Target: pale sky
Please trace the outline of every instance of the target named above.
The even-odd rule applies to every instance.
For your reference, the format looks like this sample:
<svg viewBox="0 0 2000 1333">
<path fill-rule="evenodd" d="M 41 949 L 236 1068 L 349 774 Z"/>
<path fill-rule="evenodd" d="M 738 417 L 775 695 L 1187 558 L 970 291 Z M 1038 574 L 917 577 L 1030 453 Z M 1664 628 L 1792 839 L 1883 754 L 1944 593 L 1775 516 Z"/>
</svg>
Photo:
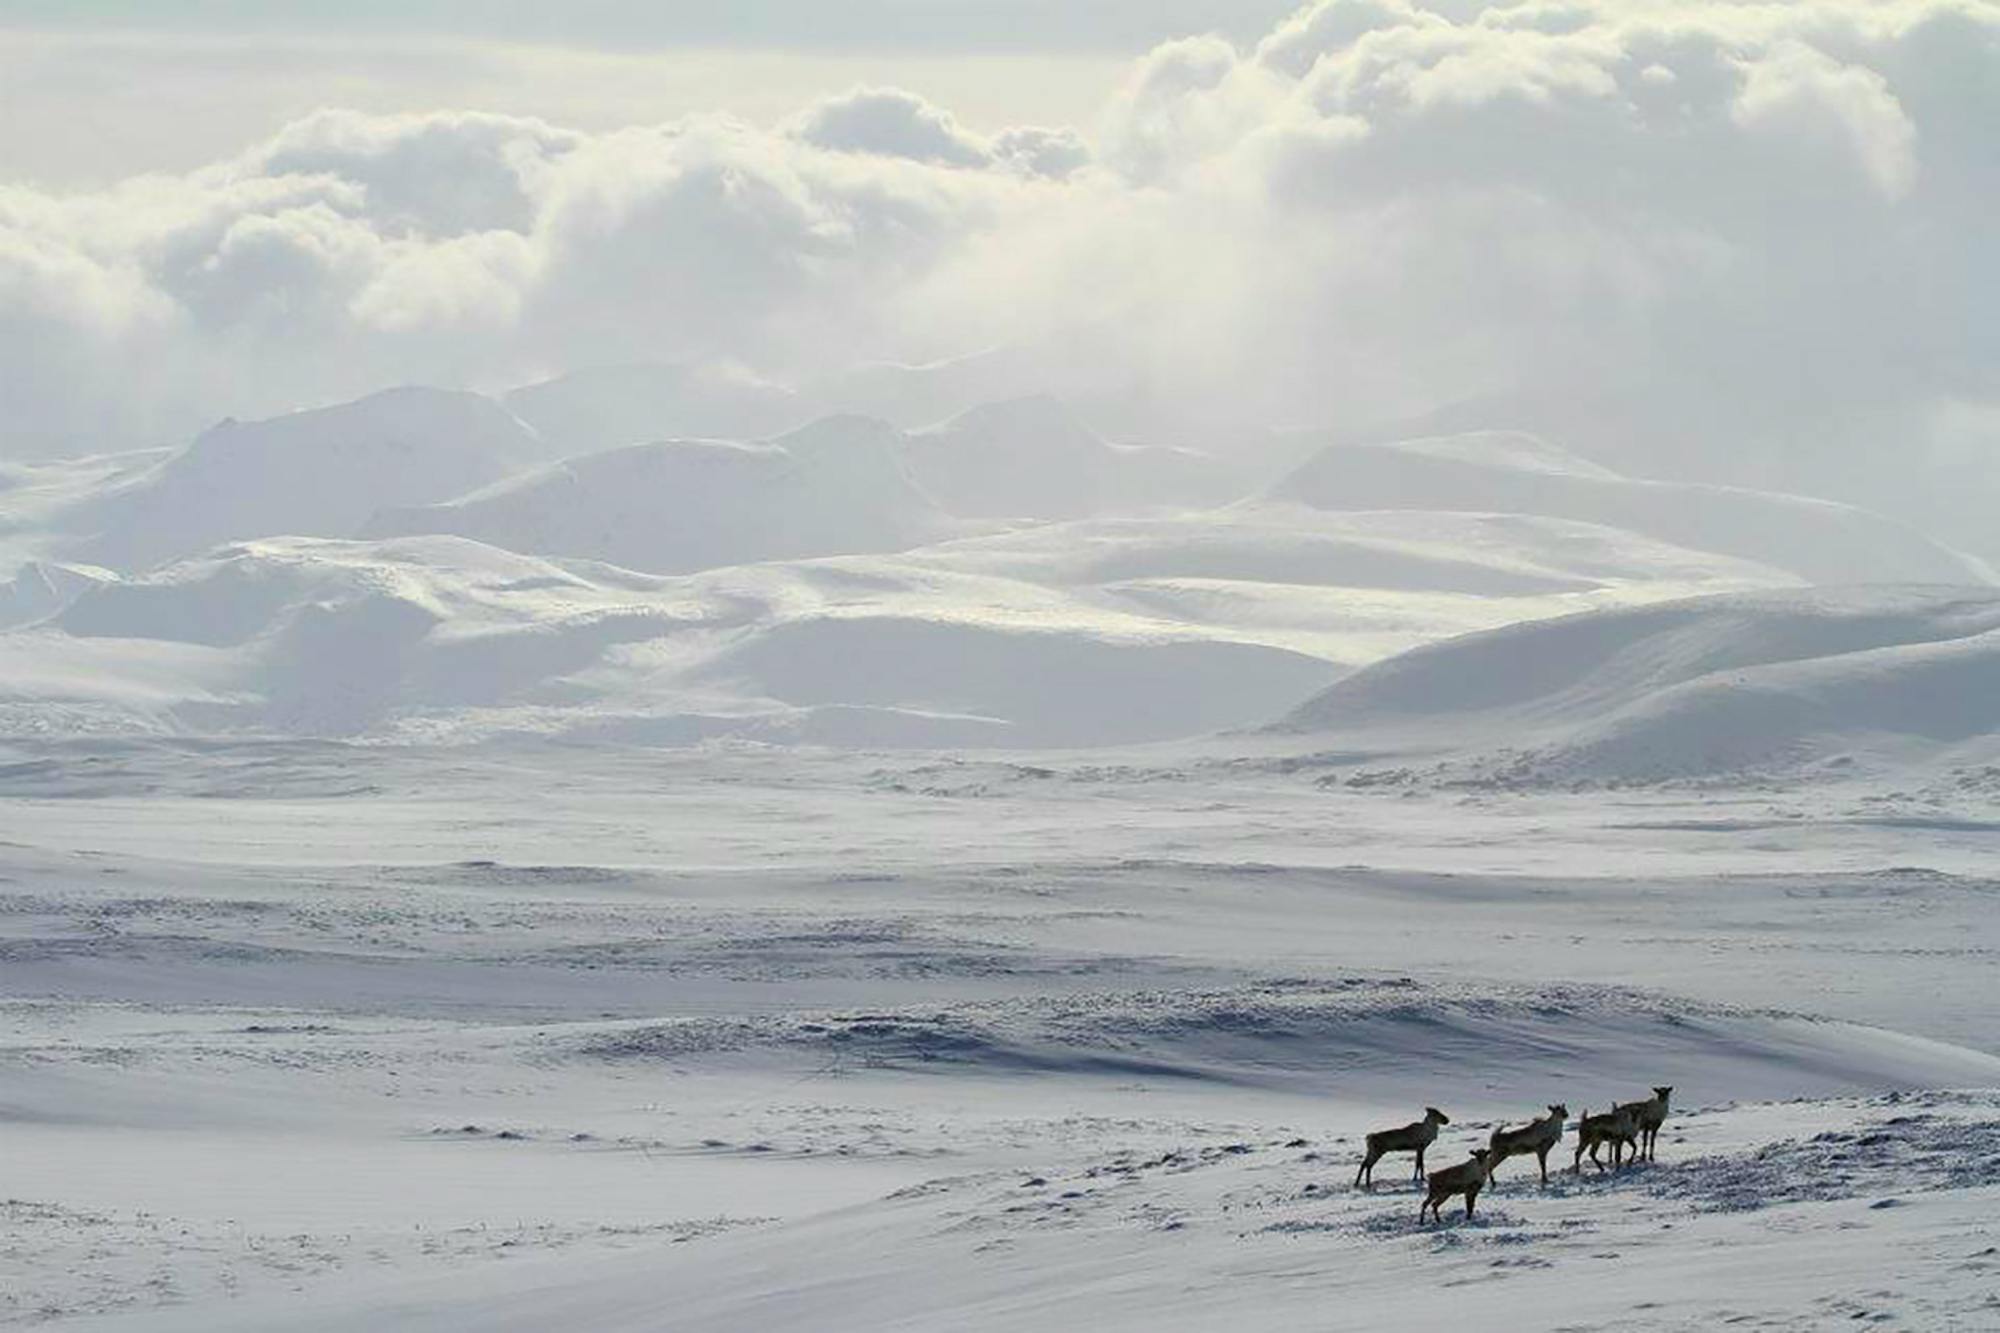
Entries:
<svg viewBox="0 0 2000 1333">
<path fill-rule="evenodd" d="M 463 107 L 501 109 L 592 130 L 663 121 L 696 112 L 722 111 L 765 124 L 858 84 L 889 82 L 952 105 L 969 125 L 990 129 L 1025 120 L 1072 123 L 1093 115 L 1123 63 L 1101 53 L 892 55 L 774 48 L 660 48 L 629 51 L 409 36 L 228 35 L 212 33 L 52 32 L 0 31 L 0 157 L 9 178 L 60 187 L 101 184 L 142 171 L 187 170 L 237 150 L 247 141 L 324 106 L 390 113 Z"/>
<path fill-rule="evenodd" d="M 1239 41 L 1253 41 L 1298 5 L 1282 0 L 1016 0 L 732 0 L 574 0 L 555 6 L 540 0 L 219 0 L 3 0 L 0 23 L 51 29 L 117 29 L 271 35 L 427 35 L 625 49 L 695 46 L 886 53 L 1040 52 L 1093 50 L 1121 55 L 1188 33 L 1213 31 Z"/>
<path fill-rule="evenodd" d="M 746 0 L 652 3 L 623 0 L 344 0 L 338 4 L 253 0 L 201 4 L 178 0 L 0 0 L 0 161 L 9 176 L 60 186 L 97 183 L 145 170 L 186 170 L 323 105 L 392 113 L 467 106 L 534 115 L 586 128 L 608 128 L 718 110 L 765 122 L 858 84 L 891 83 L 951 105 L 961 120 L 982 129 L 1023 122 L 1077 123 L 1092 117 L 1125 61 L 1159 41 L 1211 30 L 1250 43 L 1296 6 L 1289 0 L 957 0 L 957 4 L 898 0 Z"/>
</svg>

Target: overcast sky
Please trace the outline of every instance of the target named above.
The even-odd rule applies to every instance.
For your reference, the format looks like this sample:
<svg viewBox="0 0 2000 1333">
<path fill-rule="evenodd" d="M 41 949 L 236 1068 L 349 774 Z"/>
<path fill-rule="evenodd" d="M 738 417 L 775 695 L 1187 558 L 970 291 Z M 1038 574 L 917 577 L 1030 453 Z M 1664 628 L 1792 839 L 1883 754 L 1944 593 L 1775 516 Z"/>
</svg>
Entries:
<svg viewBox="0 0 2000 1333">
<path fill-rule="evenodd" d="M 2000 7 L 1987 0 L 1467 5 L 1337 0 L 1303 9 L 1241 1 L 663 4 L 426 0 L 325 4 L 0 1 L 0 391 L 10 408 L 6 453 L 153 442 L 217 416 L 327 400 L 407 378 L 490 387 L 595 361 L 723 360 L 783 379 L 860 357 L 923 359 L 1062 341 L 1064 371 L 1133 385 L 1213 420 L 1351 425 L 1445 408 L 1560 427 L 1578 448 L 1647 469 L 1874 497 L 1964 523 L 2000 494 L 1994 216 L 2000 209 Z"/>
</svg>

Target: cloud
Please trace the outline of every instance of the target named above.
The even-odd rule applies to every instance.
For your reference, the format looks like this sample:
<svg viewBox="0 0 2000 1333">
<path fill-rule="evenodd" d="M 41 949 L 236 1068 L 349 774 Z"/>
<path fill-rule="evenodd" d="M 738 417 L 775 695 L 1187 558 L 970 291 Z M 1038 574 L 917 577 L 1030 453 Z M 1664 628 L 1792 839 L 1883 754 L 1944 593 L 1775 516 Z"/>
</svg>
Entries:
<svg viewBox="0 0 2000 1333">
<path fill-rule="evenodd" d="M 530 118 L 471 113 L 449 113 L 415 117 L 368 117 L 324 111 L 294 122 L 234 163 L 233 172 L 249 177 L 323 177 L 365 190 L 365 213 L 382 230 L 444 237 L 493 228 L 527 232 L 533 221 L 532 181 L 581 145 L 583 137 Z"/>
<path fill-rule="evenodd" d="M 328 110 L 227 161 L 183 176 L 139 178 L 104 191 L 54 196 L 19 187 L 0 189 L 0 391 L 15 408 L 9 451 L 114 447 L 167 440 L 216 415 L 281 409 L 414 379 L 494 383 L 607 359 L 728 357 L 786 362 L 795 349 L 854 330 L 842 322 L 972 231 L 1024 174 L 1013 163 L 1039 154 L 1064 167 L 1065 137 L 1011 137 L 980 154 L 978 172 L 828 148 L 717 116 L 588 136 L 525 119 L 455 113 L 382 117 Z"/>
<path fill-rule="evenodd" d="M 802 143 L 836 152 L 867 154 L 941 166 L 972 168 L 1005 166 L 1025 174 L 1060 179 L 1075 173 L 1091 161 L 1091 151 L 1080 133 L 1069 127 L 1013 126 L 988 139 L 963 128 L 950 113 L 902 89 L 863 87 L 818 103 L 790 122 L 790 133 Z"/>
<path fill-rule="evenodd" d="M 1017 126 L 1003 131 L 992 140 L 991 151 L 995 158 L 1029 175 L 1063 179 L 1084 168 L 1091 160 L 1091 151 L 1081 134 L 1071 127 Z"/>
<path fill-rule="evenodd" d="M 0 185 L 0 392 L 13 409 L 10 451 L 157 442 L 225 412 L 246 414 L 416 379 L 492 386 L 581 364 L 654 358 L 731 361 L 790 378 L 874 358 L 923 359 L 1007 343 L 1061 347 L 1045 361 L 1052 384 L 1124 386 L 1162 423 L 1236 420 L 1359 426 L 1443 408 L 1546 426 L 1640 471 L 1711 476 L 1882 500 L 1917 516 L 2000 497 L 2000 442 L 1989 437 L 2000 397 L 2000 262 L 1987 239 L 2000 185 L 1990 134 L 2000 114 L 2000 7 L 1985 0 L 1789 4 L 1518 4 L 1444 14 L 1401 0 L 1333 0 L 1303 9 L 1253 44 L 1188 36 L 1136 57 L 1090 125 L 971 131 L 949 109 L 897 88 L 859 87 L 765 127 L 717 114 L 594 133 L 509 114 L 313 115 L 213 166 L 68 195 Z"/>
<path fill-rule="evenodd" d="M 1322 57 L 1340 55 L 1366 36 L 1379 31 L 1414 30 L 1452 31 L 1455 27 L 1447 20 L 1401 0 L 1331 0 L 1327 3 L 1306 6 L 1280 24 L 1256 46 L 1255 61 L 1295 78 L 1304 77 Z"/>
<path fill-rule="evenodd" d="M 1847 65 L 1800 42 L 1786 41 L 1764 58 L 1747 65 L 1744 86 L 1731 107 L 1736 124 L 1754 132 L 1771 133 L 1801 146 L 1828 137 L 1852 155 L 1865 174 L 1885 196 L 1897 199 L 1909 191 L 1917 173 L 1915 127 L 1881 74 L 1861 66 Z"/>
<path fill-rule="evenodd" d="M 969 167 L 986 166 L 992 159 L 987 147 L 974 136 L 962 130 L 949 112 L 929 104 L 916 95 L 893 88 L 859 88 L 843 96 L 825 100 L 801 117 L 793 131 L 801 141 L 826 149 L 905 158 L 915 161 Z"/>
</svg>

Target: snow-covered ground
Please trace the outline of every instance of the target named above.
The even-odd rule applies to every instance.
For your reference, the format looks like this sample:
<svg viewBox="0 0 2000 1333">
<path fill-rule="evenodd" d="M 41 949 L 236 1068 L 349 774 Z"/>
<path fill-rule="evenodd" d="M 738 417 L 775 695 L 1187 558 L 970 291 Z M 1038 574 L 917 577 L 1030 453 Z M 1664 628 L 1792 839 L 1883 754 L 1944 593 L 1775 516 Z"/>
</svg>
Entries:
<svg viewBox="0 0 2000 1333">
<path fill-rule="evenodd" d="M 1504 431 L 1364 444 L 1275 435 L 1230 454 L 1103 438 L 1053 399 L 976 404 L 947 418 L 824 416 L 773 385 L 642 368 L 581 374 L 499 399 L 415 389 L 205 433 L 183 448 L 0 471 L 0 1322 L 84 1329 L 1423 1327 L 1566 1327 L 2000 1326 L 2000 999 L 1993 990 L 2000 790 L 2000 600 L 1985 566 L 1864 509 L 1795 497 L 1625 477 L 1551 442 Z M 1445 1109 L 1435 1168 L 1555 1102 L 1577 1115 L 1674 1087 L 1657 1161 L 1606 1174 L 1507 1165 L 1475 1217 L 1423 1226 L 1396 1158 L 1371 1192 L 1351 1185 L 1363 1133 Z"/>
<path fill-rule="evenodd" d="M 1991 790 L 1941 781 L 1900 791 L 1853 774 L 1776 784 L 1587 791 L 1329 782 L 1316 762 L 1158 748 L 973 759 L 716 744 L 662 751 L 515 743 L 440 750 L 338 742 L 17 742 L 6 756 L 0 931 L 7 1023 L 0 1319 L 85 1329 L 1042 1327 L 1084 1318 L 1110 1326 L 1441 1326 L 1472 1292 L 1496 1327 L 1812 1327 L 1852 1316 L 1912 1327 L 1986 1327 L 1994 1318 L 2000 1137 Z M 1351 1188 L 1360 1132 L 1445 1108 L 1435 1167 L 1554 1100 L 1593 1111 L 1663 1082 L 1676 1089 L 1657 1164 L 1536 1184 L 1532 1162 L 1510 1161 L 1471 1223 L 1415 1224 L 1416 1196 L 1391 1158 L 1372 1193 Z"/>
</svg>

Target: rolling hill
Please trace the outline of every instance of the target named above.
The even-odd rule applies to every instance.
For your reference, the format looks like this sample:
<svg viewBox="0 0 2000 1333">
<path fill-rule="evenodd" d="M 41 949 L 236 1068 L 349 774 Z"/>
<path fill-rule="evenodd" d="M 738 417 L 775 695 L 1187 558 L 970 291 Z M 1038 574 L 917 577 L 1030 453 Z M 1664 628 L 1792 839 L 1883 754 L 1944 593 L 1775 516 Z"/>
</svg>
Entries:
<svg viewBox="0 0 2000 1333">
<path fill-rule="evenodd" d="M 1866 752 L 1908 757 L 1956 747 L 1995 748 L 2000 726 L 2000 593 L 1988 587 L 1872 586 L 1719 595 L 1515 625 L 1426 645 L 1354 673 L 1286 716 L 1279 730 L 1354 738 L 1414 753 L 1509 756 L 1506 766 L 1521 775 L 1559 779 L 1644 780 L 1784 768 Z"/>
</svg>

